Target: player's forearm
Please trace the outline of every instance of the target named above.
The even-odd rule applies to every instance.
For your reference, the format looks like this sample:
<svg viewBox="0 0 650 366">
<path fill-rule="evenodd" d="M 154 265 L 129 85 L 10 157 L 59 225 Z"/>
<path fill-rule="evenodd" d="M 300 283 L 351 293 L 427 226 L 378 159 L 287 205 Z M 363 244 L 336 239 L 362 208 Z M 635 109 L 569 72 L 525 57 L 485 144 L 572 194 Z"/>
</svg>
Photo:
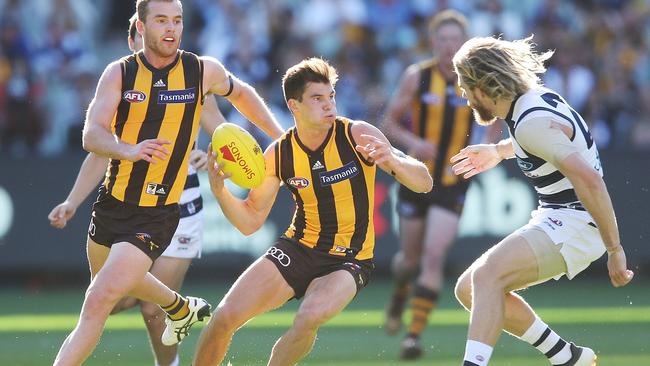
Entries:
<svg viewBox="0 0 650 366">
<path fill-rule="evenodd" d="M 400 183 L 413 191 L 422 193 L 431 191 L 433 184 L 432 178 L 428 171 L 427 167 L 421 162 L 408 156 L 403 156 L 398 158 L 398 164 L 394 164 L 391 168 L 390 173 L 395 176 L 395 179 Z"/>
<path fill-rule="evenodd" d="M 515 157 L 514 149 L 512 143 L 511 138 L 510 138 L 499 141 L 496 145 L 496 147 L 498 155 L 502 158 L 502 160 L 510 159 Z"/>
<path fill-rule="evenodd" d="M 608 251 L 614 251 L 618 249 L 620 245 L 620 239 L 615 214 L 612 203 L 605 184 L 600 176 L 595 173 L 593 178 L 575 178 L 571 180 L 578 197 L 588 211 L 594 219 L 603 240 Z"/>
<path fill-rule="evenodd" d="M 213 193 L 220 205 L 225 217 L 243 234 L 247 236 L 252 234 L 260 228 L 265 218 L 259 221 L 258 213 L 249 206 L 246 201 L 238 198 L 233 195 L 224 187 L 222 190 L 218 191 L 213 190 Z"/>
<path fill-rule="evenodd" d="M 86 151 L 105 157 L 122 160 L 126 159 L 128 150 L 132 145 L 123 142 L 110 132 L 100 126 L 95 125 L 89 126 L 88 122 L 84 128 L 84 130 L 82 139 L 83 147 Z"/>
<path fill-rule="evenodd" d="M 229 99 L 239 112 L 274 139 L 280 137 L 284 131 L 273 115 L 268 107 L 254 89 L 250 85 L 245 85 L 237 96 Z"/>
<path fill-rule="evenodd" d="M 84 160 L 81 166 L 75 182 L 66 200 L 78 207 L 98 185 L 106 170 L 108 163 L 108 159 L 93 153 L 89 153 Z"/>
</svg>

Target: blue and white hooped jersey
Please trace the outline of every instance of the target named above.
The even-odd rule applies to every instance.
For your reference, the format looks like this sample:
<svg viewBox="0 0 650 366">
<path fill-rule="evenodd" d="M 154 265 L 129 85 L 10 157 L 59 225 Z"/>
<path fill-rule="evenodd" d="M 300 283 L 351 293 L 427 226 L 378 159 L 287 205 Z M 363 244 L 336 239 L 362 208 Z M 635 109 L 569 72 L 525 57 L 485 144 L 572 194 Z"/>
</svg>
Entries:
<svg viewBox="0 0 650 366">
<path fill-rule="evenodd" d="M 202 197 L 200 191 L 199 180 L 197 172 L 191 164 L 188 164 L 188 174 L 186 182 L 179 201 L 179 205 L 181 218 L 192 216 L 198 213 L 202 210 Z"/>
<path fill-rule="evenodd" d="M 571 143 L 587 162 L 603 176 L 603 172 L 600 162 L 598 152 L 587 125 L 583 119 L 559 94 L 547 88 L 537 88 L 529 91 L 515 99 L 505 120 L 508 125 L 517 161 L 519 167 L 535 188 L 539 198 L 539 206 L 557 208 L 564 207 L 584 210 L 579 200 L 570 181 L 552 164 L 524 150 L 517 141 L 515 132 L 520 125 L 531 119 L 547 118 L 571 127 L 573 132 L 570 138 Z M 540 129 L 539 139 L 544 142 L 543 129 Z"/>
</svg>

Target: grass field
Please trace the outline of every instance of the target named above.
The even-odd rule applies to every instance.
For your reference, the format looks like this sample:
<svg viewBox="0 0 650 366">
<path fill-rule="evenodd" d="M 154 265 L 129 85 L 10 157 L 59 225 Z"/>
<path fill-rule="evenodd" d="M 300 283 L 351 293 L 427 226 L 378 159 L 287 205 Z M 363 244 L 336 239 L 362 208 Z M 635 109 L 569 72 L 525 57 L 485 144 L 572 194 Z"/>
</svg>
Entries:
<svg viewBox="0 0 650 366">
<path fill-rule="evenodd" d="M 598 352 L 600 366 L 635 366 L 650 365 L 650 295 L 647 280 L 639 279 L 624 289 L 613 289 L 605 279 L 594 281 L 579 279 L 573 282 L 549 283 L 527 291 L 523 294 L 536 307 L 545 320 L 567 339 L 590 346 Z M 460 364 L 463 352 L 468 316 L 452 301 L 450 289 L 445 292 L 439 310 L 431 317 L 431 324 L 422 338 L 427 349 L 423 359 L 416 362 L 400 363 L 397 359 L 401 337 L 387 336 L 381 328 L 384 307 L 390 285 L 386 282 L 376 281 L 364 290 L 343 313 L 321 329 L 315 348 L 300 365 L 364 366 L 369 365 L 417 365 L 456 366 Z M 0 291 L 0 365 L 26 366 L 51 364 L 59 346 L 76 321 L 84 289 L 80 288 L 43 291 L 6 288 Z M 101 342 L 86 365 L 153 365 L 143 324 L 137 310 L 131 311 L 111 317 Z M 265 365 L 273 343 L 290 325 L 298 302 L 292 301 L 282 309 L 256 318 L 235 336 L 228 358 L 234 366 L 249 365 Z M 549 365 L 544 357 L 525 343 L 504 334 L 496 348 L 491 365 L 518 366 Z M 201 295 L 216 303 L 226 289 L 226 283 L 189 286 L 183 292 Z M 199 329 L 195 329 L 181 347 L 182 364 L 187 365 L 193 352 Z"/>
</svg>

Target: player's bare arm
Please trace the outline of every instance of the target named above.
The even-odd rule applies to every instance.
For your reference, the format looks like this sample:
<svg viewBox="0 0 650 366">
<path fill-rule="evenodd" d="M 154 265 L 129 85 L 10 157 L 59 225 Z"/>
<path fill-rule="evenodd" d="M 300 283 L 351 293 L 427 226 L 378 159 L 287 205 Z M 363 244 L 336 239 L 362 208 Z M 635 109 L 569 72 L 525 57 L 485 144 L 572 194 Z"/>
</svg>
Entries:
<svg viewBox="0 0 650 366">
<path fill-rule="evenodd" d="M 402 146 L 409 148 L 409 153 L 415 157 L 421 159 L 429 159 L 436 156 L 436 150 L 434 145 L 427 141 L 417 136 L 407 129 L 402 126 L 400 122 L 407 113 L 416 94 L 420 80 L 420 68 L 416 65 L 412 65 L 405 70 L 397 90 L 389 103 L 386 113 L 386 118 L 383 124 L 383 128 L 388 138 Z"/>
<path fill-rule="evenodd" d="M 621 244 L 613 206 L 605 184 L 600 174 L 581 157 L 579 153 L 575 153 L 556 163 L 558 170 L 571 181 L 577 196 L 594 219 L 602 237 L 608 252 L 608 270 L 611 281 L 615 287 L 624 286 L 631 281 L 634 275 L 632 271 L 627 269 L 625 253 Z"/>
<path fill-rule="evenodd" d="M 236 197 L 225 187 L 224 182 L 229 176 L 221 171 L 221 167 L 216 164 L 216 152 L 215 154 L 209 146 L 208 153 L 208 173 L 212 192 L 217 199 L 226 218 L 241 232 L 245 235 L 250 235 L 258 230 L 262 225 L 266 219 L 272 207 L 280 187 L 280 181 L 275 174 L 274 148 L 276 144 L 271 144 L 267 149 L 264 154 L 266 166 L 266 175 L 264 180 L 260 186 L 250 190 L 247 198 L 243 200 Z"/>
<path fill-rule="evenodd" d="M 83 134 L 83 148 L 88 151 L 103 156 L 116 159 L 133 161 L 144 160 L 151 163 L 155 162 L 154 158 L 161 160 L 165 160 L 169 154 L 168 149 L 164 146 L 172 142 L 164 139 L 153 139 L 145 140 L 135 145 L 126 143 L 118 139 L 111 131 L 110 125 L 121 99 L 121 65 L 116 61 L 107 66 L 98 83 L 94 98 L 91 102 L 87 114 Z"/>
<path fill-rule="evenodd" d="M 201 126 L 205 132 L 211 135 L 217 127 L 226 121 L 217 104 L 216 98 L 212 95 L 206 95 L 200 118 L 200 122 Z"/>
<path fill-rule="evenodd" d="M 89 153 L 84 160 L 81 166 L 75 182 L 65 201 L 60 203 L 49 213 L 48 218 L 52 226 L 59 229 L 63 229 L 67 223 L 74 215 L 78 207 L 97 186 L 104 175 L 108 163 L 108 159 L 93 153 Z"/>
<path fill-rule="evenodd" d="M 210 57 L 202 57 L 205 69 L 204 76 L 204 84 L 206 92 L 226 97 L 237 109 L 243 115 L 270 136 L 275 139 L 281 136 L 283 132 L 282 128 L 273 115 L 260 96 L 253 87 L 230 74 L 218 60 Z"/>
<path fill-rule="evenodd" d="M 400 152 L 397 149 L 393 148 L 388 140 L 378 128 L 362 121 L 355 121 L 351 131 L 353 138 L 357 144 L 356 150 L 360 152 L 366 160 L 374 162 L 384 171 L 394 176 L 402 184 L 415 192 L 428 192 L 432 189 L 433 181 L 425 165 L 421 162 Z"/>
</svg>

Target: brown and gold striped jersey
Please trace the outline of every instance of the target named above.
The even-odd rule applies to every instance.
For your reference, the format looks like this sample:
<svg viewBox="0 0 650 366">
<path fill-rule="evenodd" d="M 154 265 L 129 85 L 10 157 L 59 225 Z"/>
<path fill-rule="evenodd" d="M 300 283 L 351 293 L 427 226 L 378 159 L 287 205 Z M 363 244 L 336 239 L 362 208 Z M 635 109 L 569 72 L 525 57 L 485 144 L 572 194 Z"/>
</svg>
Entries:
<svg viewBox="0 0 650 366">
<path fill-rule="evenodd" d="M 470 108 L 455 80 L 445 80 L 434 58 L 420 63 L 420 83 L 419 88 L 412 104 L 412 133 L 434 144 L 437 148 L 437 156 L 424 161 L 433 177 L 434 185 L 449 186 L 457 184 L 461 178 L 453 174 L 449 160 L 452 156 L 456 154 L 469 143 L 473 127 L 473 116 Z"/>
<path fill-rule="evenodd" d="M 352 138 L 351 129 L 353 122 L 346 118 L 338 117 L 322 145 L 314 151 L 309 150 L 301 142 L 295 127 L 290 129 L 276 142 L 275 151 L 276 174 L 292 193 L 296 203 L 296 210 L 291 224 L 284 235 L 310 248 L 339 256 L 345 256 L 361 260 L 373 258 L 375 240 L 373 223 L 374 189 L 376 166 L 363 158 L 355 149 L 356 144 Z"/>
<path fill-rule="evenodd" d="M 159 70 L 148 63 L 142 52 L 125 57 L 120 61 L 122 72 L 122 97 L 111 125 L 112 131 L 119 139 L 127 143 L 136 144 L 147 139 L 161 138 L 171 140 L 172 144 L 165 147 L 171 152 L 167 159 L 151 164 L 143 160 L 133 162 L 125 160 L 111 159 L 108 167 L 104 184 L 110 194 L 120 201 L 140 206 L 158 206 L 174 204 L 179 201 L 187 177 L 188 165 L 188 157 L 197 135 L 203 100 L 202 80 L 203 74 L 203 63 L 197 56 L 191 53 L 179 50 L 175 62 Z"/>
</svg>

